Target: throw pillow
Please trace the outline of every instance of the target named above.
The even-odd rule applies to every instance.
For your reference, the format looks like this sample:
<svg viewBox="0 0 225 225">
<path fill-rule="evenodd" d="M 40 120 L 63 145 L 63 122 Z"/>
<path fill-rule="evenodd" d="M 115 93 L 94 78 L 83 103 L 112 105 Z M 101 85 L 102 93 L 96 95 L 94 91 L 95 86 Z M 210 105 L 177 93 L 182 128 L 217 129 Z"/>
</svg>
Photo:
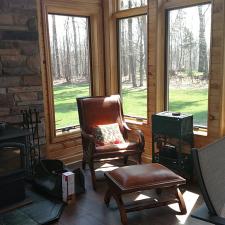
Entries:
<svg viewBox="0 0 225 225">
<path fill-rule="evenodd" d="M 112 144 L 118 144 L 125 143 L 125 141 L 123 137 L 118 124 L 116 123 L 112 124 L 102 125 L 98 125 L 94 130 L 94 134 L 96 141 L 96 145 L 100 145 L 100 146 Z"/>
</svg>

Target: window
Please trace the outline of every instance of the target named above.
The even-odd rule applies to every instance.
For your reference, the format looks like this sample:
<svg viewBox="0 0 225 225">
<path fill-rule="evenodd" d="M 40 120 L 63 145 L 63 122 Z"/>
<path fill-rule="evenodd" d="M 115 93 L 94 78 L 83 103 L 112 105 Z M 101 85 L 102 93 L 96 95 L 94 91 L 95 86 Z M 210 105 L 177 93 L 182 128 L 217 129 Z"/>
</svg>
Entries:
<svg viewBox="0 0 225 225">
<path fill-rule="evenodd" d="M 42 72 L 44 98 L 45 106 L 46 138 L 48 145 L 48 149 L 53 148 L 57 143 L 68 142 L 67 148 L 71 148 L 71 140 L 80 137 L 79 122 L 78 112 L 76 102 L 76 97 L 84 97 L 94 95 L 103 95 L 105 88 L 104 78 L 103 49 L 102 14 L 102 9 L 100 5 L 91 1 L 87 3 L 82 1 L 75 1 L 70 2 L 62 0 L 62 1 L 49 0 L 47 1 L 40 1 L 40 15 L 39 19 L 42 29 L 40 33 L 41 56 L 43 61 Z"/>
<path fill-rule="evenodd" d="M 119 0 L 119 9 L 122 10 L 133 8 L 144 6 L 148 5 L 147 4 L 147 0 Z"/>
<path fill-rule="evenodd" d="M 133 116 L 136 117 L 147 118 L 147 58 L 147 15 L 141 15 L 132 17 L 119 19 L 118 23 L 119 27 L 119 60 L 120 82 L 120 90 L 122 98 L 124 111 L 125 115 Z"/>
<path fill-rule="evenodd" d="M 203 4 L 195 6 L 169 10 L 167 17 L 168 24 L 167 29 L 167 106 L 167 110 L 172 111 L 176 111 L 188 114 L 193 114 L 194 122 L 195 126 L 206 127 L 207 125 L 208 111 L 208 94 L 209 72 L 210 45 L 211 27 L 211 4 Z"/>
<path fill-rule="evenodd" d="M 65 15 L 49 14 L 48 13 L 49 35 L 51 62 L 51 71 L 53 91 L 54 113 L 56 134 L 59 134 L 65 131 L 73 130 L 79 122 L 77 107 L 75 103 L 76 97 L 89 96 L 91 93 L 90 64 L 89 41 L 89 21 L 88 17 L 82 17 Z"/>
</svg>

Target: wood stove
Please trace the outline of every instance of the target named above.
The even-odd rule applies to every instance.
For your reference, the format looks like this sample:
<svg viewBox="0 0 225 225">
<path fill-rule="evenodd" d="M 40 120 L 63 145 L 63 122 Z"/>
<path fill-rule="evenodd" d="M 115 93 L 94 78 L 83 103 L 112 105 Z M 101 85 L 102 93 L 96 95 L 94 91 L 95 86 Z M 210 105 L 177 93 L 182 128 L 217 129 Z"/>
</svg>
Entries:
<svg viewBox="0 0 225 225">
<path fill-rule="evenodd" d="M 24 176 L 25 178 L 24 162 L 23 162 L 25 150 L 25 145 L 20 143 L 12 142 L 8 143 L 1 143 L 0 146 L 0 208 L 8 206 L 8 205 L 16 203 L 25 199 L 25 195 Z"/>
</svg>

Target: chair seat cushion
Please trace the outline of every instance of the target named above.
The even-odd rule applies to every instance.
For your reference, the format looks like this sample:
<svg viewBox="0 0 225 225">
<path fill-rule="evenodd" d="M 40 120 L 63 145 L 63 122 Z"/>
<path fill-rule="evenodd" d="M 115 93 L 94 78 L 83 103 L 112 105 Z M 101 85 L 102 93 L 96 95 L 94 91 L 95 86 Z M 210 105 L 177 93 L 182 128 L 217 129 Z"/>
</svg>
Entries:
<svg viewBox="0 0 225 225">
<path fill-rule="evenodd" d="M 137 145 L 139 145 L 135 142 L 126 142 L 124 143 L 119 144 L 115 144 L 100 146 L 96 146 L 95 151 L 96 153 L 100 153 L 115 152 L 121 151 L 121 153 L 127 150 L 133 150 L 137 151 Z"/>
<path fill-rule="evenodd" d="M 167 168 L 157 163 L 153 163 L 149 164 L 145 164 L 128 166 L 122 167 L 106 173 L 105 174 L 110 180 L 123 190 L 126 189 L 139 189 L 137 188 L 143 189 L 147 188 L 146 189 L 162 187 L 168 187 L 176 185 L 185 184 L 186 180 Z"/>
</svg>

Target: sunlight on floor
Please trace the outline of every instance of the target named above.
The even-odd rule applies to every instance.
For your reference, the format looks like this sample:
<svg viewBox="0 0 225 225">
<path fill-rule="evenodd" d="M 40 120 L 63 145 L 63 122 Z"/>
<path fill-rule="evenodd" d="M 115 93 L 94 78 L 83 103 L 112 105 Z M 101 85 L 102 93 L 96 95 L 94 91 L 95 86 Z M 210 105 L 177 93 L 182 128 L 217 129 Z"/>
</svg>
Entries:
<svg viewBox="0 0 225 225">
<path fill-rule="evenodd" d="M 99 171 L 105 172 L 114 170 L 115 169 L 119 167 L 108 163 L 106 163 L 104 164 L 95 170 L 96 172 Z"/>
<path fill-rule="evenodd" d="M 185 224 L 186 221 L 191 212 L 197 201 L 199 197 L 199 195 L 195 193 L 187 191 L 186 191 L 183 193 L 183 197 L 186 205 L 187 211 L 188 212 L 184 215 L 178 215 L 176 216 L 179 221 L 179 224 Z M 179 208 L 178 204 L 172 204 L 168 206 L 171 208 L 179 212 Z"/>
<path fill-rule="evenodd" d="M 148 199 L 152 198 L 148 196 L 143 194 L 139 194 L 134 200 L 134 201 L 138 201 L 146 199 Z"/>
</svg>

